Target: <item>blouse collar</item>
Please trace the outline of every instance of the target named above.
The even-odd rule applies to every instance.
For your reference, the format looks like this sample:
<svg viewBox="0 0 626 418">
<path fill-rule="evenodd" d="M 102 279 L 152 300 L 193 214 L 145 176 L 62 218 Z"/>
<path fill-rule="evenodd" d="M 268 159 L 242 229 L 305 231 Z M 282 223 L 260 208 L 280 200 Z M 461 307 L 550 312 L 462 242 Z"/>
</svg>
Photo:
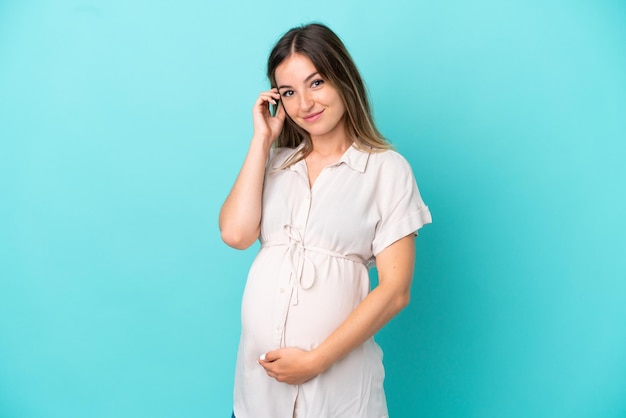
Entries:
<svg viewBox="0 0 626 418">
<path fill-rule="evenodd" d="M 365 172 L 370 153 L 358 149 L 355 143 L 351 143 L 353 144 L 348 148 L 337 162 L 329 165 L 330 166 L 338 166 L 342 164 L 345 164 L 354 170 L 363 173 Z M 288 167 L 291 169 L 298 170 L 297 166 L 304 165 L 305 163 L 304 159 Z M 299 151 L 303 144 L 301 144 L 293 150 L 294 151 L 288 155 L 290 156 Z"/>
</svg>

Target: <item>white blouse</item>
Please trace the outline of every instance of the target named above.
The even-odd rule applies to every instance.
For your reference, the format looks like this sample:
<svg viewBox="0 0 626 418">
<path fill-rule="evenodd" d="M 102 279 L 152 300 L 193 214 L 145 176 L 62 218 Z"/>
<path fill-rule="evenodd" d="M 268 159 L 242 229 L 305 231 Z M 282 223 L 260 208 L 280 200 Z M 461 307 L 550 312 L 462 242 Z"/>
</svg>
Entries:
<svg viewBox="0 0 626 418">
<path fill-rule="evenodd" d="M 397 240 L 416 231 L 431 220 L 429 209 L 422 201 L 409 164 L 401 155 L 392 150 L 376 153 L 365 153 L 352 145 L 339 161 L 323 169 L 311 188 L 304 159 L 282 171 L 276 168 L 298 149 L 280 148 L 271 156 L 265 176 L 260 242 L 261 248 L 250 269 L 242 301 L 242 327 L 235 378 L 234 411 L 237 418 L 380 418 L 388 416 L 383 386 L 384 374 L 381 350 L 372 337 L 322 374 L 300 385 L 281 383 L 269 377 L 257 361 L 261 354 L 283 347 L 296 347 L 306 350 L 314 349 L 324 341 L 364 299 L 370 290 L 368 267 L 374 264 L 375 256 Z"/>
</svg>

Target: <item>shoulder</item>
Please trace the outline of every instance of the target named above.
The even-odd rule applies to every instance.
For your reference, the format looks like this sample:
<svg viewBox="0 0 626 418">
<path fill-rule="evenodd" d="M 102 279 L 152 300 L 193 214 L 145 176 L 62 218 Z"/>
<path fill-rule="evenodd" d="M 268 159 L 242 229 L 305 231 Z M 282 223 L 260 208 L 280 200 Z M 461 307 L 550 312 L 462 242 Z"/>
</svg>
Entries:
<svg viewBox="0 0 626 418">
<path fill-rule="evenodd" d="M 388 150 L 376 151 L 372 151 L 371 156 L 382 161 L 386 161 L 391 162 L 396 161 L 402 163 L 406 163 L 406 159 L 400 153 L 393 149 L 386 149 Z"/>
<path fill-rule="evenodd" d="M 378 152 L 375 151 L 370 153 L 368 167 L 375 171 L 391 172 L 400 173 L 404 172 L 412 175 L 412 169 L 405 157 L 395 150 L 390 149 Z"/>
<path fill-rule="evenodd" d="M 272 148 L 270 152 L 269 161 L 268 167 L 272 169 L 275 169 L 279 167 L 289 158 L 297 151 L 297 148 L 277 147 L 279 148 Z"/>
</svg>

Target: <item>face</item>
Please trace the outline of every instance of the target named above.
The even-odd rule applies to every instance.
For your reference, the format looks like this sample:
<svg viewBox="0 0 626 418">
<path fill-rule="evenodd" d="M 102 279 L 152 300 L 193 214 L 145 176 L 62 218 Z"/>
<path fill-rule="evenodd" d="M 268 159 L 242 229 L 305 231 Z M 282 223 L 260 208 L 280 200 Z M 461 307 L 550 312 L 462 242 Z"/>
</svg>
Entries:
<svg viewBox="0 0 626 418">
<path fill-rule="evenodd" d="M 296 53 L 287 58 L 276 68 L 275 77 L 283 105 L 286 112 L 296 124 L 308 132 L 313 140 L 345 136 L 344 124 L 345 106 L 337 90 L 320 75 L 310 59 L 304 55 Z"/>
</svg>

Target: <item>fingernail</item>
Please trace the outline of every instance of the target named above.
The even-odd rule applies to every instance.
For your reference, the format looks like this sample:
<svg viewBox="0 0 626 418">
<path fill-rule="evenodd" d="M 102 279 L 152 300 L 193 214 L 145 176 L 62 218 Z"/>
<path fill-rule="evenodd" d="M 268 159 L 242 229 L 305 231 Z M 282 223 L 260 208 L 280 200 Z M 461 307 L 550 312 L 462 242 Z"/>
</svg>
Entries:
<svg viewBox="0 0 626 418">
<path fill-rule="evenodd" d="M 260 360 L 265 361 L 266 356 L 265 353 L 260 356 Z"/>
</svg>

